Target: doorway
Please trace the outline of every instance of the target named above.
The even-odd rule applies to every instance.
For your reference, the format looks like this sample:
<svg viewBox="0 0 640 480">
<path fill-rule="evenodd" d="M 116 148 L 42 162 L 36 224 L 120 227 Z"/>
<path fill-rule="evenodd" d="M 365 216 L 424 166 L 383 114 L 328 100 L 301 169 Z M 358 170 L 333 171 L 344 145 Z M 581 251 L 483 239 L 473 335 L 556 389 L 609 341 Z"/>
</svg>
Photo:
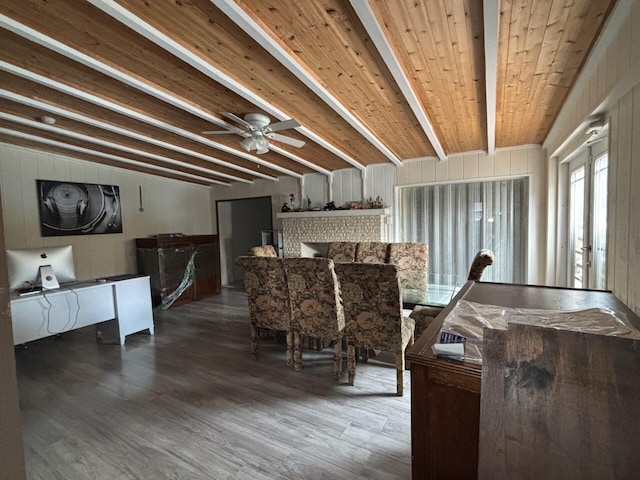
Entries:
<svg viewBox="0 0 640 480">
<path fill-rule="evenodd" d="M 272 230 L 272 203 L 271 196 L 228 200 L 220 200 L 216 202 L 217 226 L 220 242 L 221 274 L 222 285 L 232 285 L 242 281 L 242 270 L 235 264 L 235 260 L 238 256 L 246 254 L 251 247 L 262 244 L 262 230 Z"/>
</svg>

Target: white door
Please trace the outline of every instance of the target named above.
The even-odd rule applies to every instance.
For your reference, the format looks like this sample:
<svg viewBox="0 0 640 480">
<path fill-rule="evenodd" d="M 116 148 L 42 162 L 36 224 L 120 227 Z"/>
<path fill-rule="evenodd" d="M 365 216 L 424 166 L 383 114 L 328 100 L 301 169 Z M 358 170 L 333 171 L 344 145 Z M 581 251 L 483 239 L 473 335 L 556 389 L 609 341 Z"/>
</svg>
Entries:
<svg viewBox="0 0 640 480">
<path fill-rule="evenodd" d="M 602 141 L 587 147 L 585 152 L 571 162 L 569 177 L 569 245 L 568 286 L 576 288 L 606 289 L 606 248 L 607 212 L 608 157 L 606 149 L 606 141 Z"/>
</svg>

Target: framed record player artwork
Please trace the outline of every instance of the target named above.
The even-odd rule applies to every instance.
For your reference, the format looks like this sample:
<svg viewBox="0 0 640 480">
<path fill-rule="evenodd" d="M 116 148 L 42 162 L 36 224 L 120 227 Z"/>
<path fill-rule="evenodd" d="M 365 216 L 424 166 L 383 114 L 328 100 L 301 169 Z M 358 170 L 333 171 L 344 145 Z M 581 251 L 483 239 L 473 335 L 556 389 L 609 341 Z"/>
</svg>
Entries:
<svg viewBox="0 0 640 480">
<path fill-rule="evenodd" d="M 43 237 L 73 235 L 122 233 L 122 212 L 119 186 L 42 180 L 36 180 L 38 193 L 41 233 Z"/>
</svg>

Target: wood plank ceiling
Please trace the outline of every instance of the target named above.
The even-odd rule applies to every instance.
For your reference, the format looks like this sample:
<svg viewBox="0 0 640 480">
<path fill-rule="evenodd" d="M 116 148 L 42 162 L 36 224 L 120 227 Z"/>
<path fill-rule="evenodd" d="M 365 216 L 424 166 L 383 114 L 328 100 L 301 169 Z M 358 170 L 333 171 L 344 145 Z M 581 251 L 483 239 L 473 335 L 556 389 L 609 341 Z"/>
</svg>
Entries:
<svg viewBox="0 0 640 480">
<path fill-rule="evenodd" d="M 542 143 L 614 5 L 615 0 L 452 0 L 160 0 L 152 2 L 144 0 L 1 0 L 0 13 L 0 141 L 61 153 L 86 160 L 202 184 L 226 184 L 318 172 L 327 175 L 339 169 L 389 163 L 398 165 L 409 159 L 435 156 L 444 161 L 449 154 Z M 253 111 L 268 115 L 273 122 L 294 118 L 302 126 L 277 133 L 306 142 L 300 149 L 273 138 L 267 153 L 246 152 L 239 144 L 243 127 L 222 112 L 241 116 Z M 236 129 L 227 135 L 207 135 L 203 131 Z M 43 121 L 43 117 L 55 118 L 54 125 Z"/>
</svg>

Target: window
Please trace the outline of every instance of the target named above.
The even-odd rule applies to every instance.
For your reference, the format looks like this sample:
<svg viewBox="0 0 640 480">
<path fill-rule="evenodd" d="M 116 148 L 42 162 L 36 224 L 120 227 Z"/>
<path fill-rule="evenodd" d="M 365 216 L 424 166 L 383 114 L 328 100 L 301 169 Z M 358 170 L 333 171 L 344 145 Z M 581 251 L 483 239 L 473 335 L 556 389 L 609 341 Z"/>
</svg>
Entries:
<svg viewBox="0 0 640 480">
<path fill-rule="evenodd" d="M 506 180 L 404 187 L 399 189 L 399 210 L 397 232 L 399 241 L 413 241 L 426 242 L 429 246 L 429 273 L 467 275 L 473 258 L 480 249 L 489 248 L 496 254 L 495 264 L 486 270 L 482 280 L 512 283 L 524 283 L 526 278 L 526 260 L 528 229 L 528 178 Z"/>
</svg>

